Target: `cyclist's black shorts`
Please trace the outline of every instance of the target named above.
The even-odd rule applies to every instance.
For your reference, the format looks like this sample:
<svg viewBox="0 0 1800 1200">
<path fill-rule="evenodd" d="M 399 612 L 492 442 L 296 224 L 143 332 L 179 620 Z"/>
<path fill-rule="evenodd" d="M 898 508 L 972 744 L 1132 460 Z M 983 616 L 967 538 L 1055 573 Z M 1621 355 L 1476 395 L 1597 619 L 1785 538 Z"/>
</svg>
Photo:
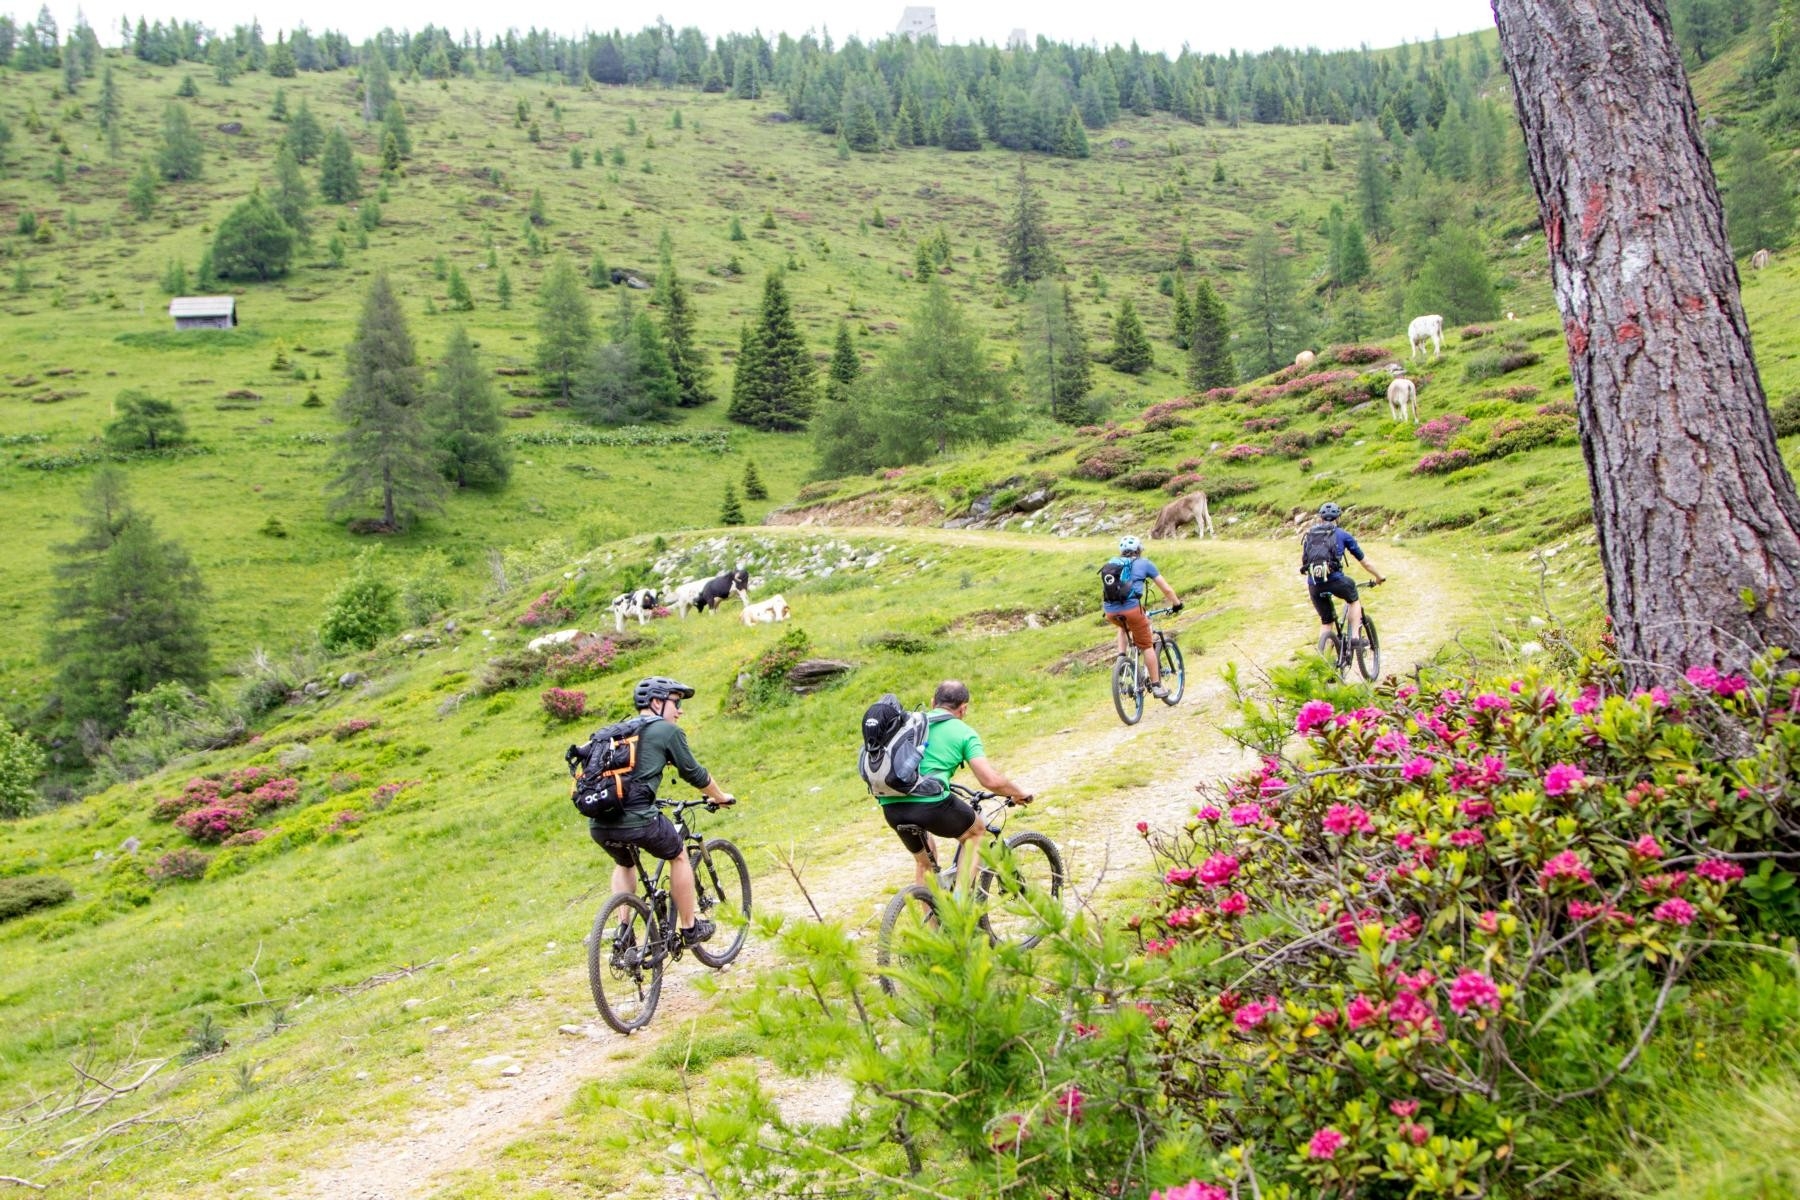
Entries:
<svg viewBox="0 0 1800 1200">
<path fill-rule="evenodd" d="M 631 848 L 636 847 L 661 860 L 674 860 L 683 852 L 683 839 L 666 813 L 658 812 L 654 821 L 645 825 L 620 829 L 590 824 L 590 837 L 606 851 L 618 865 L 628 867 L 635 865 Z"/>
<path fill-rule="evenodd" d="M 1342 571 L 1335 571 L 1322 582 L 1308 579 L 1309 596 L 1322 622 L 1328 624 L 1335 623 L 1335 613 L 1331 598 L 1335 596 L 1350 604 L 1357 601 L 1359 595 L 1356 583 Z"/>
<path fill-rule="evenodd" d="M 934 835 L 950 838 L 960 838 L 978 819 L 975 811 L 962 797 L 952 796 L 942 801 L 902 801 L 881 806 L 883 814 L 909 852 L 916 854 L 926 849 L 923 839 L 913 833 L 900 831 L 897 826 L 906 825 L 916 826 Z"/>
</svg>

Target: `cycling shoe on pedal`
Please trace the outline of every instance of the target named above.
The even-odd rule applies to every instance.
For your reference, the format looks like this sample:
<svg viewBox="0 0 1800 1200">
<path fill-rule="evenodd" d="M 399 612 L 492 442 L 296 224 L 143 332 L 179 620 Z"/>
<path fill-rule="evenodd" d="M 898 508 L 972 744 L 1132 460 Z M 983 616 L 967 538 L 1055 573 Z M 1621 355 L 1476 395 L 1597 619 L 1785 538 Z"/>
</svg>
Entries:
<svg viewBox="0 0 1800 1200">
<path fill-rule="evenodd" d="M 1167 702 L 1170 697 L 1168 690 L 1165 685 L 1160 684 L 1152 686 L 1149 690 L 1151 695 L 1160 700 Z"/>
<path fill-rule="evenodd" d="M 710 939 L 716 931 L 716 927 L 714 923 L 703 918 L 697 918 L 692 927 L 681 931 L 682 945 L 690 947 L 704 942 Z"/>
</svg>

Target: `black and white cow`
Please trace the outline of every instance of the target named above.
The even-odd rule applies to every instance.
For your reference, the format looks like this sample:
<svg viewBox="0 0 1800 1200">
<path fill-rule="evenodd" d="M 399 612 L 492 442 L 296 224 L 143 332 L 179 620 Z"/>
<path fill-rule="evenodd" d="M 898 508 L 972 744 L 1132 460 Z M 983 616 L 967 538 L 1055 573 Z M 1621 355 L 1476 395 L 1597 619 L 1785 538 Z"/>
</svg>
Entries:
<svg viewBox="0 0 1800 1200">
<path fill-rule="evenodd" d="M 734 594 L 739 595 L 748 606 L 749 572 L 744 568 L 724 572 L 707 582 L 700 592 L 695 604 L 702 612 L 709 612 L 717 608 L 725 599 Z"/>
<path fill-rule="evenodd" d="M 611 602 L 611 607 L 615 620 L 616 631 L 622 634 L 627 616 L 635 616 L 640 625 L 644 624 L 658 604 L 658 595 L 654 590 L 645 588 L 617 595 Z"/>
</svg>

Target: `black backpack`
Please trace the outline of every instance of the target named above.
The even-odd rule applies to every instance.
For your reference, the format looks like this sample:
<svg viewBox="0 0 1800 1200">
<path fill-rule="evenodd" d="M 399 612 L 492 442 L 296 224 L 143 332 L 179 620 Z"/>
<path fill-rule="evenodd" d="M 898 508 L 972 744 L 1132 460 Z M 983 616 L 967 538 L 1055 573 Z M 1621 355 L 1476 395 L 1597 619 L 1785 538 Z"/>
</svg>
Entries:
<svg viewBox="0 0 1800 1200">
<path fill-rule="evenodd" d="M 862 746 L 859 753 L 859 771 L 873 796 L 937 799 L 948 793 L 947 784 L 935 777 L 921 775 L 920 768 L 930 726 L 948 718 L 931 719 L 926 712 L 906 710 L 893 694 L 885 694 L 865 711 L 862 726 Z"/>
<path fill-rule="evenodd" d="M 640 797 L 643 788 L 632 788 L 631 777 L 637 765 L 637 751 L 642 729 L 660 717 L 637 716 L 595 731 L 584 746 L 569 746 L 564 757 L 574 781 L 571 800 L 580 814 L 591 819 L 612 820 L 623 815 L 629 802 Z"/>
<path fill-rule="evenodd" d="M 1115 557 L 1108 560 L 1099 570 L 1102 583 L 1102 598 L 1105 603 L 1120 604 L 1128 602 L 1131 598 L 1135 584 L 1130 568 L 1131 559 Z"/>
<path fill-rule="evenodd" d="M 1337 527 L 1329 523 L 1319 522 L 1310 527 L 1303 536 L 1302 549 L 1302 573 L 1312 579 L 1322 581 L 1343 567 L 1337 544 Z"/>
</svg>

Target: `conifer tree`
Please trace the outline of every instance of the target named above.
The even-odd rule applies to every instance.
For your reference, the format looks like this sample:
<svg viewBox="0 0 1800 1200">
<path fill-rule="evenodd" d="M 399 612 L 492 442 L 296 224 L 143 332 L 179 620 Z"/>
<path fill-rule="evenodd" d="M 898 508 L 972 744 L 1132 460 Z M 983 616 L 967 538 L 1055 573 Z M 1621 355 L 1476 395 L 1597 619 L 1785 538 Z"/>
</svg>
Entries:
<svg viewBox="0 0 1800 1200">
<path fill-rule="evenodd" d="M 385 55 L 374 42 L 366 42 L 362 49 L 362 118 L 365 124 L 373 122 L 381 116 L 395 99 L 390 77 L 389 66 Z"/>
<path fill-rule="evenodd" d="M 1354 286 L 1369 277 L 1371 264 L 1361 221 L 1354 217 L 1345 223 L 1338 251 L 1338 272 L 1336 282 L 1345 286 Z"/>
<path fill-rule="evenodd" d="M 594 339 L 591 309 L 579 278 L 569 260 L 559 257 L 546 273 L 539 294 L 539 340 L 536 352 L 537 365 L 545 381 L 565 400 L 571 397 L 577 373 L 593 347 Z"/>
<path fill-rule="evenodd" d="M 114 403 L 115 419 L 105 427 L 103 435 L 107 445 L 113 449 L 157 451 L 181 443 L 186 435 L 186 422 L 172 403 L 136 389 L 129 389 L 116 396 Z"/>
<path fill-rule="evenodd" d="M 297 62 L 292 48 L 286 43 L 284 34 L 278 34 L 278 41 L 268 57 L 268 73 L 275 78 L 293 78 L 297 72 Z"/>
<path fill-rule="evenodd" d="M 847 323 L 840 319 L 834 341 L 834 347 L 828 370 L 825 386 L 827 399 L 840 400 L 847 398 L 848 389 L 856 382 L 861 373 L 861 364 Z"/>
<path fill-rule="evenodd" d="M 324 143 L 324 135 L 304 96 L 288 123 L 284 141 L 300 164 L 305 165 L 318 155 Z"/>
<path fill-rule="evenodd" d="M 427 421 L 423 378 L 404 314 L 385 274 L 377 274 L 370 286 L 355 337 L 346 350 L 348 381 L 336 404 L 336 414 L 343 427 L 332 458 L 338 475 L 330 485 L 333 513 L 349 511 L 378 496 L 384 528 L 396 530 L 414 516 L 437 511 L 444 489 L 438 469 L 437 453 Z"/>
<path fill-rule="evenodd" d="M 1240 350 L 1246 375 L 1252 377 L 1272 372 L 1292 362 L 1291 346 L 1307 341 L 1304 314 L 1300 308 L 1290 259 L 1271 228 L 1264 228 L 1253 235 L 1246 247 L 1244 281 L 1240 299 L 1242 339 Z"/>
<path fill-rule="evenodd" d="M 399 155 L 403 159 L 411 158 L 413 151 L 413 145 L 407 125 L 403 105 L 396 99 L 389 102 L 383 117 L 384 136 L 392 136 L 395 140 Z"/>
<path fill-rule="evenodd" d="M 813 419 L 811 427 L 816 458 L 814 476 L 821 478 L 834 478 L 868 471 L 876 465 L 877 451 L 875 436 L 864 416 L 862 389 L 856 387 L 863 371 L 848 325 L 840 319 L 825 385 L 825 400 Z"/>
<path fill-rule="evenodd" d="M 1186 288 L 1185 280 L 1177 276 L 1173 294 L 1173 339 L 1178 348 L 1185 350 L 1191 345 L 1193 326 L 1193 310 Z"/>
<path fill-rule="evenodd" d="M 664 340 L 648 313 L 640 312 L 634 317 L 630 331 L 630 347 L 635 353 L 636 378 L 643 404 L 652 420 L 670 420 L 683 399 L 679 378 L 670 360 Z"/>
<path fill-rule="evenodd" d="M 108 64 L 104 69 L 97 115 L 100 126 L 107 136 L 109 158 L 116 159 L 119 153 L 120 135 L 121 101 L 112 66 Z"/>
<path fill-rule="evenodd" d="M 1500 301 L 1487 270 L 1486 258 L 1477 239 L 1466 227 L 1449 227 L 1433 239 L 1424 264 L 1410 292 L 1416 311 L 1441 313 L 1447 321 L 1459 324 L 1494 319 L 1500 315 Z"/>
<path fill-rule="evenodd" d="M 610 271 L 601 252 L 596 250 L 589 264 L 587 275 L 588 286 L 595 289 L 605 289 L 611 285 Z"/>
<path fill-rule="evenodd" d="M 762 306 L 754 327 L 745 336 L 752 345 L 748 355 L 740 354 L 728 418 L 763 431 L 804 429 L 813 411 L 816 389 L 816 375 L 813 361 L 793 317 L 781 274 L 772 271 L 765 280 Z"/>
<path fill-rule="evenodd" d="M 285 123 L 289 117 L 285 88 L 277 87 L 272 102 L 270 113 L 270 119 L 279 123 Z"/>
<path fill-rule="evenodd" d="M 144 161 L 140 166 L 128 185 L 127 196 L 128 204 L 137 219 L 144 220 L 150 217 L 154 209 L 156 193 L 156 177 L 148 161 Z"/>
<path fill-rule="evenodd" d="M 384 177 L 392 178 L 398 175 L 401 169 L 401 155 L 397 141 L 392 133 L 384 133 L 382 137 L 382 163 L 381 170 Z"/>
<path fill-rule="evenodd" d="M 360 174 L 347 136 L 341 127 L 337 127 L 326 137 L 321 159 L 320 193 L 330 203 L 345 204 L 361 197 Z"/>
<path fill-rule="evenodd" d="M 1378 243 L 1384 240 L 1390 228 L 1390 181 L 1381 154 L 1382 140 L 1375 130 L 1365 125 L 1359 128 L 1356 135 L 1357 159 L 1357 197 L 1360 218 L 1365 229 Z"/>
<path fill-rule="evenodd" d="M 1744 256 L 1762 248 L 1779 249 L 1790 241 L 1795 223 L 1795 201 L 1785 174 L 1771 157 L 1767 141 L 1754 128 L 1746 127 L 1734 136 L 1724 172 L 1726 225 L 1733 252 Z"/>
<path fill-rule="evenodd" d="M 1130 296 L 1122 297 L 1113 325 L 1113 348 L 1110 361 L 1115 369 L 1128 374 L 1141 374 L 1154 364 L 1153 350 Z"/>
<path fill-rule="evenodd" d="M 1087 159 L 1090 155 L 1090 147 L 1079 109 L 1072 105 L 1064 119 L 1056 144 L 1056 153 L 1061 157 L 1073 159 Z"/>
<path fill-rule="evenodd" d="M 295 240 L 295 234 L 258 188 L 219 223 L 212 246 L 212 269 L 220 279 L 250 279 L 262 281 L 285 276 L 291 262 Z"/>
<path fill-rule="evenodd" d="M 879 440 L 881 462 L 915 463 L 969 442 L 1001 442 L 1017 430 L 1013 403 L 999 374 L 987 363 L 979 333 L 968 321 L 941 280 L 933 278 L 908 330 L 884 357 L 871 387 L 875 403 L 868 409 Z"/>
<path fill-rule="evenodd" d="M 739 242 L 747 240 L 747 236 L 744 231 L 738 216 L 733 213 L 728 228 L 728 236 L 730 241 Z"/>
<path fill-rule="evenodd" d="M 955 151 L 980 151 L 982 140 L 979 121 L 974 107 L 966 93 L 959 93 L 944 124 L 941 138 L 944 148 Z"/>
<path fill-rule="evenodd" d="M 1085 334 L 1074 311 L 1072 291 L 1046 279 L 1037 283 L 1026 319 L 1024 356 L 1027 378 L 1034 393 L 1044 396 L 1051 418 L 1066 424 L 1082 424 L 1090 412 L 1085 400 L 1091 388 L 1091 368 Z"/>
<path fill-rule="evenodd" d="M 448 272 L 447 291 L 452 311 L 465 312 L 473 311 L 475 307 L 471 291 L 459 268 L 453 265 Z"/>
<path fill-rule="evenodd" d="M 489 488 L 503 486 L 510 478 L 511 454 L 502 433 L 503 421 L 493 387 L 465 330 L 459 325 L 452 329 L 434 379 L 430 423 L 439 452 L 439 466 L 443 476 L 459 488 Z"/>
<path fill-rule="evenodd" d="M 311 201 L 311 193 L 297 162 L 290 148 L 284 144 L 278 148 L 275 163 L 276 182 L 270 200 L 276 211 L 294 234 L 298 243 L 305 246 L 311 239 L 311 221 L 307 214 Z"/>
<path fill-rule="evenodd" d="M 51 697 L 58 727 L 69 737 L 88 747 L 114 735 L 124 726 L 131 697 L 171 680 L 198 689 L 207 683 L 209 650 L 203 615 L 208 595 L 198 572 L 181 544 L 158 535 L 153 520 L 131 507 L 126 478 L 120 469 L 108 465 L 98 472 L 84 498 L 77 541 L 55 548 L 60 561 L 52 568 L 56 581 L 45 659 L 57 669 Z"/>
<path fill-rule="evenodd" d="M 759 474 L 754 460 L 748 460 L 746 465 L 742 483 L 745 498 L 752 500 L 766 500 L 768 496 L 768 491 Z"/>
<path fill-rule="evenodd" d="M 720 525 L 729 527 L 744 525 L 746 520 L 742 507 L 733 484 L 728 480 L 725 484 L 723 500 L 719 519 Z"/>
<path fill-rule="evenodd" d="M 171 102 L 165 107 L 162 126 L 162 142 L 157 157 L 158 168 L 163 178 L 169 181 L 190 181 L 200 178 L 203 172 L 204 147 L 193 128 L 185 107 Z"/>
<path fill-rule="evenodd" d="M 1049 242 L 1044 203 L 1032 184 L 1026 169 L 1025 159 L 1021 155 L 1018 166 L 1015 206 L 1004 233 L 1004 265 L 1001 278 L 1008 287 L 1023 282 L 1033 282 L 1054 272 L 1058 266 Z"/>
<path fill-rule="evenodd" d="M 710 374 L 696 336 L 696 318 L 690 303 L 686 286 L 675 271 L 671 257 L 665 255 L 659 274 L 657 285 L 663 312 L 662 335 L 668 361 L 678 382 L 680 407 L 694 407 L 711 401 L 715 398 L 710 390 Z"/>
<path fill-rule="evenodd" d="M 1228 309 L 1205 278 L 1198 280 L 1193 306 L 1193 332 L 1189 355 L 1188 380 L 1190 387 L 1196 392 L 1234 386 L 1238 378 L 1231 351 L 1231 336 Z"/>
<path fill-rule="evenodd" d="M 499 307 L 503 310 L 510 310 L 513 296 L 513 287 L 509 275 L 503 266 L 499 271 L 496 283 L 496 292 L 499 303 Z"/>
</svg>

